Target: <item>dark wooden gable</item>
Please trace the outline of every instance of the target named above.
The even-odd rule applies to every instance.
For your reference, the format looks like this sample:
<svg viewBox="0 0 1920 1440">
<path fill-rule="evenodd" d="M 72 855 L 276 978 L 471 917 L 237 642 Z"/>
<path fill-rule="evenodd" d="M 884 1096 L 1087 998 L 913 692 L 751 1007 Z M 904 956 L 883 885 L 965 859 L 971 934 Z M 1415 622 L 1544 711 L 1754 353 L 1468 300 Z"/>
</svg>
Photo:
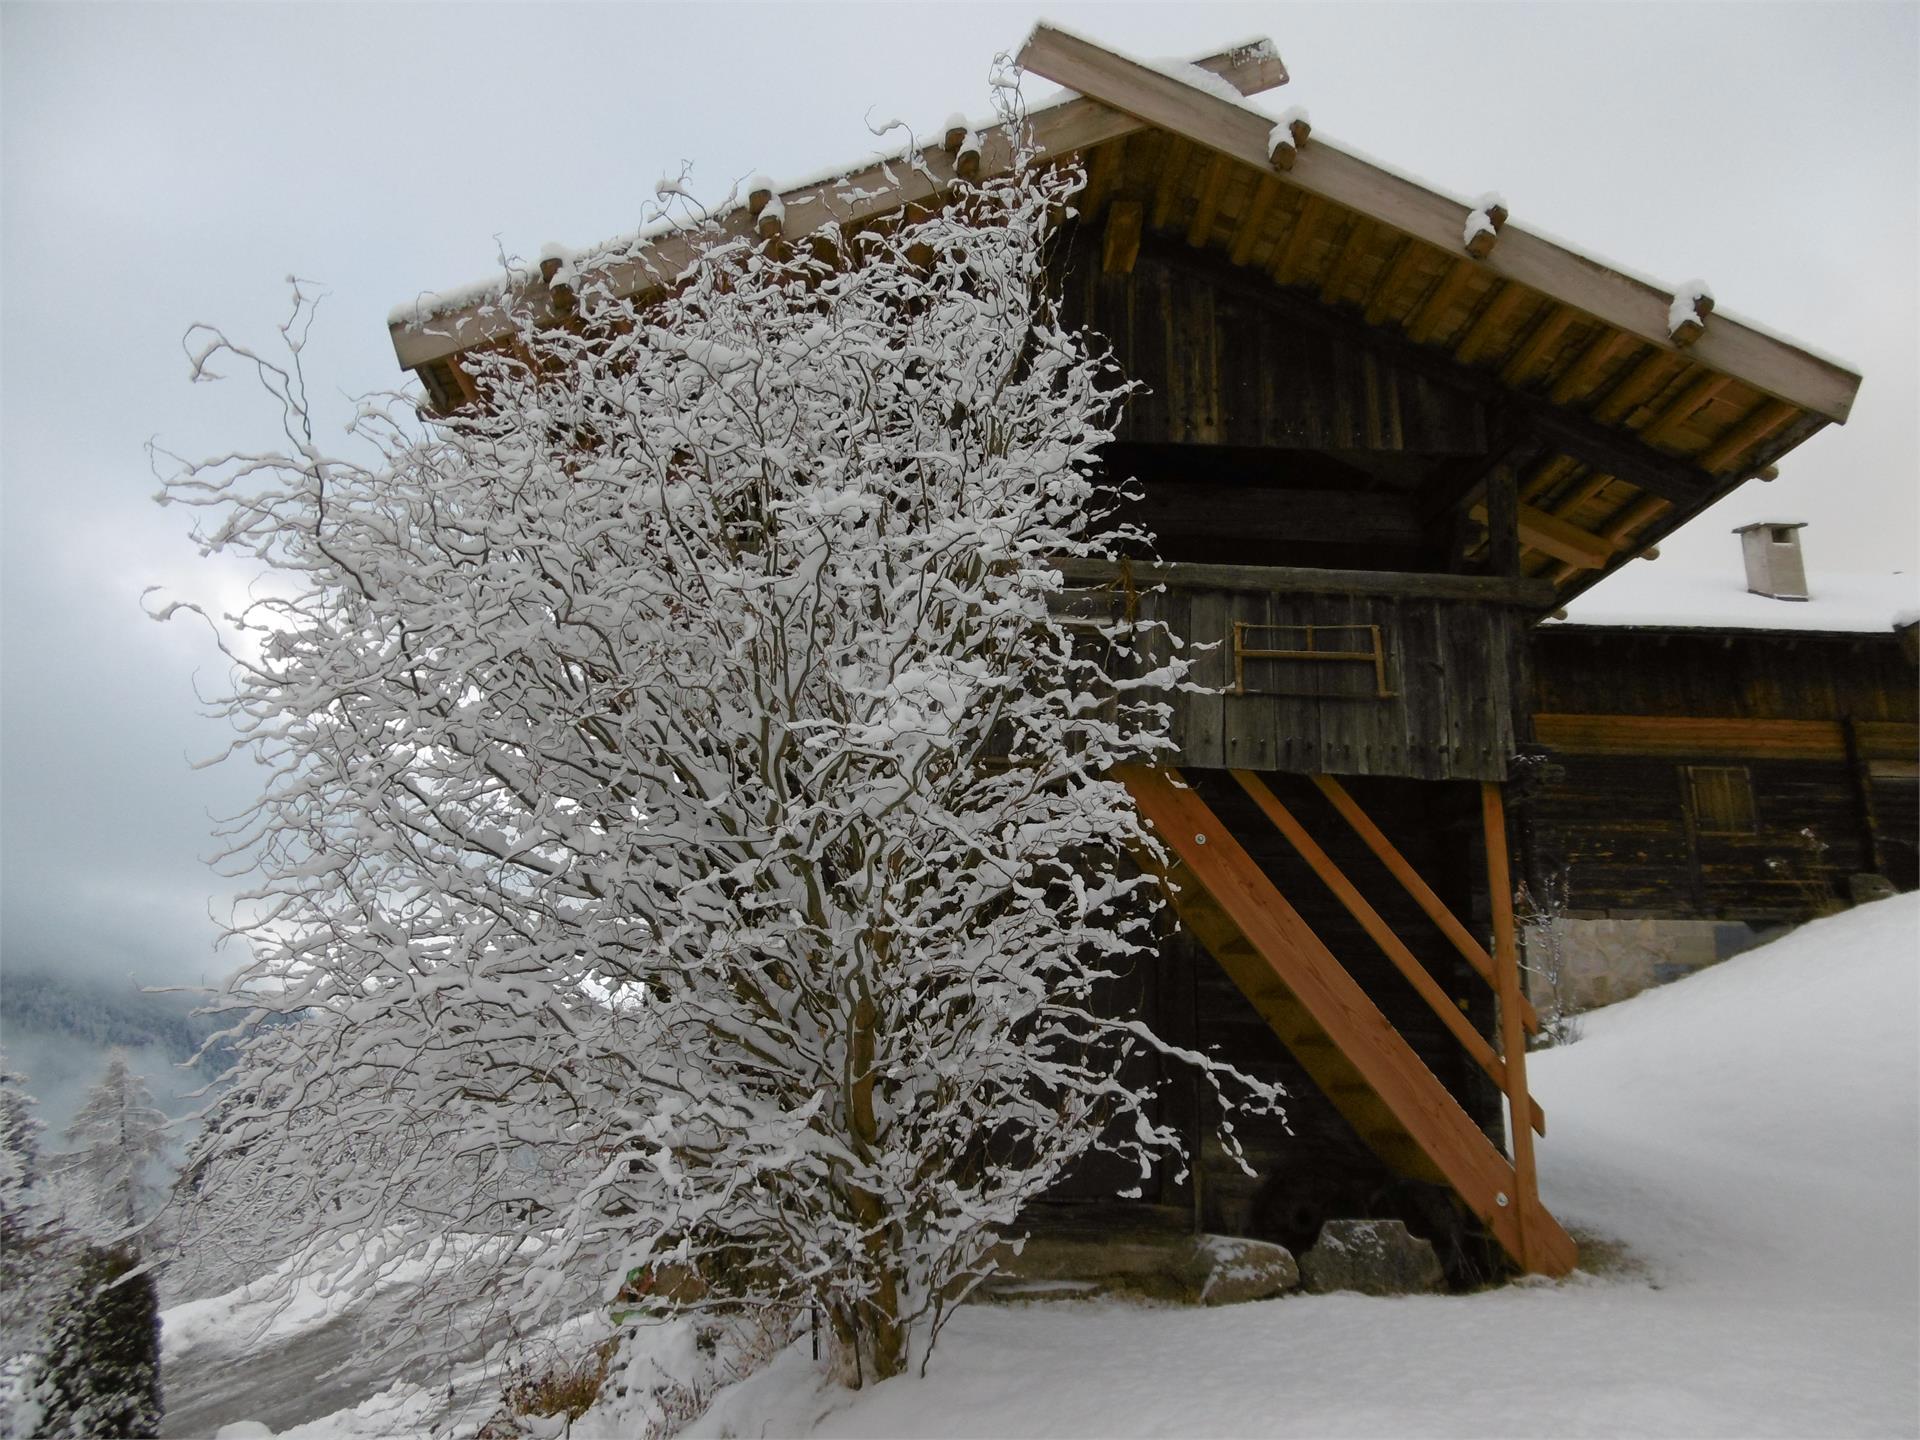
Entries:
<svg viewBox="0 0 1920 1440">
<path fill-rule="evenodd" d="M 1105 338 L 1124 371 L 1142 386 L 1122 417 L 1118 438 L 1135 444 L 1197 444 L 1270 449 L 1453 455 L 1482 453 L 1488 442 L 1483 405 L 1381 357 L 1377 350 L 1332 333 L 1300 326 L 1271 292 L 1194 253 L 1149 243 L 1123 273 L 1102 266 L 1098 237 L 1088 231 L 1068 246 L 1060 283 L 1068 315 Z"/>
</svg>

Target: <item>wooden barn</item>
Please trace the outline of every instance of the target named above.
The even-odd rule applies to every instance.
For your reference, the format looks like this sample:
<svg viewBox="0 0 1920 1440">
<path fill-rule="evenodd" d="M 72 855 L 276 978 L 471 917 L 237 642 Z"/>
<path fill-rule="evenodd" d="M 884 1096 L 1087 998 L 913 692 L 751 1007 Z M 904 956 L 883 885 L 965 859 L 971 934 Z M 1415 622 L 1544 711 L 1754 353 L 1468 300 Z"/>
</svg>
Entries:
<svg viewBox="0 0 1920 1440">
<path fill-rule="evenodd" d="M 1280 56 L 1264 41 L 1181 66 L 1147 66 L 1043 24 L 1018 60 L 1075 93 L 1030 115 L 1043 155 L 1079 158 L 1089 178 L 1056 249 L 1068 318 L 1101 334 L 1143 391 L 1128 409 L 1108 463 L 1138 478 L 1158 555 L 1116 570 L 1066 565 L 1075 605 L 1134 605 L 1198 647 L 1200 692 L 1177 697 L 1175 764 L 1124 777 L 1175 858 L 1166 880 L 1178 918 L 1159 957 L 1116 995 L 1178 1044 L 1216 1049 L 1291 1089 L 1288 1121 L 1240 1126 L 1254 1177 L 1226 1162 L 1197 1089 L 1170 1075 L 1166 1101 L 1203 1158 L 1188 1177 L 1164 1173 L 1138 1213 L 1303 1246 L 1329 1217 L 1398 1216 L 1435 1241 L 1461 1279 L 1499 1262 L 1552 1275 L 1574 1267 L 1575 1245 L 1537 1197 L 1533 1150 L 1548 1121 L 1526 1090 L 1524 1035 L 1538 1020 L 1521 987 L 1512 903 L 1518 837 L 1507 803 L 1536 728 L 1566 751 L 1559 720 L 1533 716 L 1534 625 L 1849 410 L 1860 377 L 1721 312 L 1703 292 L 1672 293 L 1529 231 L 1493 197 L 1463 202 L 1347 152 L 1291 114 L 1279 123 L 1239 101 L 1287 82 Z M 956 177 L 1009 164 L 1006 138 L 957 130 L 919 166 L 874 165 L 743 207 L 724 221 L 741 238 L 797 239 L 830 222 L 858 228 L 936 198 Z M 461 356 L 504 339 L 506 313 L 493 294 L 429 298 L 394 317 L 395 352 L 443 406 L 472 397 Z M 661 290 L 688 252 L 670 235 L 617 261 L 601 277 L 622 294 Z M 550 266 L 512 298 L 557 317 L 571 305 Z M 1118 1180 L 1092 1168 L 1063 1189 L 1062 1200 L 1110 1197 Z M 1595 713 L 1598 701 L 1551 691 L 1553 715 Z"/>
<path fill-rule="evenodd" d="M 1920 887 L 1920 781 L 1913 577 L 1825 573 L 1802 562 L 1799 522 L 1743 526 L 1744 569 L 1732 556 L 1722 576 L 1672 576 L 1647 566 L 1574 605 L 1566 623 L 1544 623 L 1533 632 L 1535 774 L 1523 809 L 1529 886 L 1560 898 L 1564 998 L 1579 1006 L 1604 1003 L 1722 958 L 1770 931 L 1881 893 Z"/>
</svg>

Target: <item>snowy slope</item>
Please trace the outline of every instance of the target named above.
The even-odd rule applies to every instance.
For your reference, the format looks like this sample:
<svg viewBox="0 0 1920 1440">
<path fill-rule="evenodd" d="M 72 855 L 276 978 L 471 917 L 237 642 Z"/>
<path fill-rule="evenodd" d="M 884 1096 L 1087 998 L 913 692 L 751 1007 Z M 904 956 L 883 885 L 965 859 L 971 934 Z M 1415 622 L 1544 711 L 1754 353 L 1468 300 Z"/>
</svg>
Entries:
<svg viewBox="0 0 1920 1440">
<path fill-rule="evenodd" d="M 927 1379 L 901 1379 L 853 1397 L 819 1388 L 800 1349 L 725 1394 L 692 1433 L 708 1435 L 1701 1435 L 1910 1435 L 1920 1431 L 1920 1292 L 1914 1251 L 1920 1230 L 1919 896 L 1904 896 L 1808 926 L 1775 944 L 1591 1017 L 1582 1043 L 1530 1061 L 1550 1126 L 1541 1161 L 1548 1203 L 1570 1227 L 1623 1241 L 1640 1263 L 1600 1277 L 1455 1298 L 1303 1297 L 1207 1312 L 1076 1301 L 963 1311 L 944 1336 Z"/>
<path fill-rule="evenodd" d="M 1579 1045 L 1530 1057 L 1531 1077 L 1551 1124 L 1540 1155 L 1547 1202 L 1571 1229 L 1627 1248 L 1602 1274 L 1459 1297 L 1303 1297 L 1212 1311 L 1073 1301 L 964 1309 L 946 1330 L 927 1379 L 899 1379 L 855 1396 L 819 1385 L 803 1344 L 723 1395 L 688 1435 L 945 1436 L 1916 1435 L 1920 1417 L 1920 896 L 1903 896 L 1805 927 L 1779 942 L 1588 1017 Z M 309 1437 L 472 1432 L 498 1386 L 480 1366 L 445 1384 L 406 1383 L 288 1433 Z M 298 1372 L 289 1403 L 336 1357 L 321 1340 L 343 1320 L 321 1303 L 279 1322 L 285 1353 L 314 1363 L 277 1374 L 266 1364 L 254 1399 L 229 1394 L 221 1418 L 288 1414 L 264 1403 Z M 170 1360 L 232 1344 L 242 1306 L 227 1300 L 168 1312 Z M 594 1411 L 571 1430 L 574 1437 L 636 1435 L 633 1414 Z"/>
</svg>

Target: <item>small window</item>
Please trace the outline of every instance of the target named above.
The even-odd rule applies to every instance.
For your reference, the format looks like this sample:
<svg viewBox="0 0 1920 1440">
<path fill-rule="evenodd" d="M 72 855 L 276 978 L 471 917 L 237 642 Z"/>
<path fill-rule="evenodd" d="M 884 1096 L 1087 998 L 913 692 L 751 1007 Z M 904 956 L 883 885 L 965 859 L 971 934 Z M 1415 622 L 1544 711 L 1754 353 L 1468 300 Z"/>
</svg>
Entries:
<svg viewBox="0 0 1920 1440">
<path fill-rule="evenodd" d="M 1746 767 L 1722 767 L 1684 766 L 1690 804 L 1697 832 L 1704 834 L 1754 834 L 1758 828 L 1749 772 Z"/>
<path fill-rule="evenodd" d="M 1795 543 L 1794 531 L 1793 527 L 1770 527 L 1770 538 L 1773 544 L 1788 545 Z"/>
</svg>

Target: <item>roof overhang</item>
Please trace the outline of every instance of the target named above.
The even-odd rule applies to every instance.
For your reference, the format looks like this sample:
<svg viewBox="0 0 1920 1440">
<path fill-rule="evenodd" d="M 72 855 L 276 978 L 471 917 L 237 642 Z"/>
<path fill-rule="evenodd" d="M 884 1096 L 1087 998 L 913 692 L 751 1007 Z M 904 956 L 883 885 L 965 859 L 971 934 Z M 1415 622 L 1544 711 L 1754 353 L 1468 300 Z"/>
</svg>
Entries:
<svg viewBox="0 0 1920 1440">
<path fill-rule="evenodd" d="M 1726 313 L 1688 286 L 1673 291 L 1507 221 L 1504 205 L 1467 203 L 1343 149 L 1303 124 L 1288 129 L 1178 65 L 1147 65 L 1043 22 L 1021 49 L 1019 65 L 1075 92 L 1030 114 L 1031 141 L 1043 156 L 1084 158 L 1090 179 L 1078 202 L 1079 225 L 1116 221 L 1114 198 L 1126 185 L 1153 198 L 1151 229 L 1242 268 L 1304 324 L 1342 327 L 1396 362 L 1482 400 L 1513 419 L 1523 438 L 1445 500 L 1465 515 L 1484 517 L 1490 479 L 1517 484 L 1525 573 L 1552 580 L 1563 603 L 1633 559 L 1827 424 L 1846 420 L 1861 378 L 1847 367 Z M 671 288 L 714 232 L 645 232 L 572 257 L 573 291 L 550 290 L 542 272 L 519 272 L 465 292 L 425 297 L 394 312 L 390 331 L 401 366 L 419 371 L 436 397 L 462 397 L 461 352 L 513 342 L 517 319 L 563 320 L 574 291 L 641 297 Z M 772 230 L 743 204 L 715 221 L 720 238 L 797 242 L 828 225 L 854 230 L 938 199 L 957 179 L 958 156 L 932 142 L 913 152 L 781 191 L 783 213 Z M 1287 82 L 1270 42 L 1226 48 L 1195 63 L 1245 97 Z M 1014 161 L 1009 137 L 993 131 L 980 136 L 980 173 L 1004 172 Z M 1142 204 L 1126 207 L 1137 249 Z"/>
</svg>

